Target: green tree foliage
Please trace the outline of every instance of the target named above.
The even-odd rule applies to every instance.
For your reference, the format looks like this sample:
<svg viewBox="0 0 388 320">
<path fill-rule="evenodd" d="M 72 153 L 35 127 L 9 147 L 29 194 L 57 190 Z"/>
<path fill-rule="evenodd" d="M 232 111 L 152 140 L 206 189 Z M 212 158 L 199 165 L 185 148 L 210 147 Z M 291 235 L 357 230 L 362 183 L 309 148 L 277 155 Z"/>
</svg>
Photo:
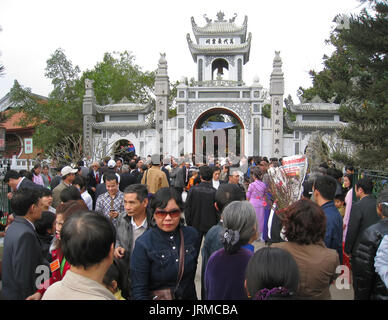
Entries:
<svg viewBox="0 0 388 320">
<path fill-rule="evenodd" d="M 45 76 L 52 80 L 54 88 L 47 101 L 43 101 L 31 93 L 31 89 L 22 87 L 16 80 L 11 91 L 11 101 L 17 103 L 18 107 L 14 109 L 11 113 L 22 111 L 24 115 L 20 120 L 19 124 L 23 126 L 30 124 L 35 125 L 35 131 L 33 136 L 35 145 L 39 148 L 46 150 L 54 149 L 63 138 L 71 134 L 76 135 L 80 135 L 82 131 L 82 100 L 80 95 L 81 91 L 77 84 L 79 81 L 78 75 L 80 71 L 78 66 L 73 67 L 71 62 L 67 59 L 62 49 L 57 49 L 47 61 Z"/>
<path fill-rule="evenodd" d="M 103 61 L 96 64 L 94 68 L 83 73 L 81 80 L 83 84 L 86 78 L 94 81 L 93 85 L 97 102 L 98 104 L 103 105 L 119 102 L 122 98 L 126 97 L 130 102 L 137 103 L 152 103 L 153 99 L 152 91 L 154 86 L 155 72 L 142 72 L 140 67 L 136 65 L 134 56 L 128 51 L 121 52 L 104 53 Z"/>
<path fill-rule="evenodd" d="M 19 123 L 23 126 L 30 124 L 35 125 L 34 140 L 34 145 L 44 150 L 46 154 L 53 155 L 56 149 L 63 149 L 64 141 L 75 141 L 83 143 L 78 137 L 82 136 L 83 121 L 82 114 L 82 102 L 85 91 L 84 84 L 86 78 L 94 80 L 94 87 L 97 103 L 101 105 L 118 102 L 125 97 L 132 103 L 152 103 L 154 99 L 152 95 L 154 80 L 154 72 L 142 72 L 134 62 L 134 57 L 126 51 L 122 53 L 105 54 L 102 62 L 98 63 L 92 70 L 86 70 L 80 78 L 80 70 L 78 66 L 73 66 L 72 62 L 68 59 L 62 49 L 57 49 L 47 61 L 45 76 L 52 80 L 53 88 L 47 101 L 39 101 L 39 98 L 32 94 L 30 88 L 23 88 L 16 80 L 11 92 L 11 100 L 18 105 L 9 115 L 22 110 L 24 114 Z M 69 158 L 73 159 L 69 149 Z"/>
<path fill-rule="evenodd" d="M 336 48 L 330 57 L 324 56 L 324 68 L 321 72 L 310 71 L 313 81 L 313 87 L 305 89 L 301 88 L 303 98 L 310 100 L 318 94 L 324 101 L 337 103 L 341 104 L 340 111 L 341 120 L 348 123 L 347 127 L 339 133 L 341 137 L 351 142 L 357 147 L 352 157 L 348 155 L 338 155 L 341 159 L 365 168 L 381 168 L 387 166 L 388 152 L 388 22 L 388 1 L 364 0 L 362 4 L 367 4 L 358 15 L 350 16 L 348 26 L 335 29 L 331 34 L 328 42 Z"/>
</svg>

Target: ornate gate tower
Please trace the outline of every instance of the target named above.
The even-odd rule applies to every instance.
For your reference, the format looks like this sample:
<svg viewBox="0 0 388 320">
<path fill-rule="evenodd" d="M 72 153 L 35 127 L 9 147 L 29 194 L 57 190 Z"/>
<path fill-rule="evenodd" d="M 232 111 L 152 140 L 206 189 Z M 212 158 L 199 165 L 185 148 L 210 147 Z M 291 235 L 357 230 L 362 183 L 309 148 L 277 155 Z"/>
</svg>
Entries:
<svg viewBox="0 0 388 320">
<path fill-rule="evenodd" d="M 178 153 L 190 153 L 197 154 L 199 143 L 198 134 L 202 133 L 201 125 L 209 116 L 217 114 L 225 114 L 237 120 L 243 132 L 239 135 L 240 154 L 260 154 L 262 145 L 261 110 L 267 95 L 266 91 L 256 78 L 251 86 L 247 86 L 243 81 L 243 67 L 249 60 L 252 35 L 247 32 L 247 15 L 240 26 L 235 23 L 236 15 L 228 20 L 224 19 L 225 15 L 222 11 L 218 12 L 214 21 L 205 15 L 206 25 L 202 27 L 198 26 L 192 16 L 191 20 L 195 41 L 191 40 L 190 34 L 187 34 L 188 46 L 194 61 L 197 65 L 197 81 L 189 84 L 182 81 L 177 88 L 178 92 L 176 100 L 177 108 L 177 121 L 179 137 L 183 137 L 178 144 Z M 228 137 L 233 136 L 232 129 L 228 129 Z M 226 149 L 230 152 L 229 143 Z M 222 138 L 218 137 L 218 142 Z"/>
</svg>

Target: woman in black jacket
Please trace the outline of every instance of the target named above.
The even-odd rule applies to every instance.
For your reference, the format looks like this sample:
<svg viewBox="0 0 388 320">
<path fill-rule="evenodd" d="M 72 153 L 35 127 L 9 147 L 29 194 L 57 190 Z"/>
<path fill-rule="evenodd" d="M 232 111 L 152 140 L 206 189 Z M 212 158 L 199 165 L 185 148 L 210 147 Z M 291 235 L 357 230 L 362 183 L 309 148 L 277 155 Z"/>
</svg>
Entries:
<svg viewBox="0 0 388 320">
<path fill-rule="evenodd" d="M 378 274 L 375 272 L 374 261 L 377 250 L 383 237 L 388 234 L 388 190 L 386 187 L 379 195 L 377 199 L 377 213 L 383 219 L 366 229 L 363 234 L 360 242 L 356 251 L 355 258 L 353 264 L 353 284 L 356 300 L 388 300 L 388 290 Z"/>
</svg>

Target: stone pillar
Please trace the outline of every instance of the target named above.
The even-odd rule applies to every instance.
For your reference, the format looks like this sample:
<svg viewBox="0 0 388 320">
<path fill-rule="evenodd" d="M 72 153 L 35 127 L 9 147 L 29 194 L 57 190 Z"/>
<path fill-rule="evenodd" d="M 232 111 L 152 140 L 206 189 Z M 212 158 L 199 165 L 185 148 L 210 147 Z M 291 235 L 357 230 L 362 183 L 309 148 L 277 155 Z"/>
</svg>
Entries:
<svg viewBox="0 0 388 320">
<path fill-rule="evenodd" d="M 272 157 L 282 158 L 283 154 L 283 106 L 284 84 L 284 78 L 282 70 L 282 62 L 279 51 L 275 51 L 275 57 L 273 63 L 273 70 L 271 74 L 270 81 L 271 112 L 272 128 Z"/>
<path fill-rule="evenodd" d="M 164 153 L 167 152 L 167 145 L 166 141 L 167 137 L 167 131 L 168 109 L 168 100 L 170 88 L 169 87 L 169 79 L 167 71 L 167 62 L 165 58 L 166 54 L 160 54 L 160 57 L 155 79 L 156 112 L 155 118 L 156 120 L 157 145 L 156 152 L 158 152 L 164 156 Z"/>
<path fill-rule="evenodd" d="M 85 87 L 86 91 L 83 100 L 83 143 L 84 157 L 89 160 L 90 159 L 94 159 L 94 137 L 92 124 L 96 122 L 96 112 L 95 99 L 93 85 L 94 80 L 85 79 Z"/>
</svg>

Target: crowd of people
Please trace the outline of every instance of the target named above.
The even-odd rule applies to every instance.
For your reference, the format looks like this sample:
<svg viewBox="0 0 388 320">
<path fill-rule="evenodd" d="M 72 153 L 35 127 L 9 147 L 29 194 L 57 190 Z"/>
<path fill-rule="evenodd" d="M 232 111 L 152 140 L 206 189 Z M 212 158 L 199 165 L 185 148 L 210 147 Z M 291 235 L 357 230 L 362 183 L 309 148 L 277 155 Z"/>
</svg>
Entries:
<svg viewBox="0 0 388 320">
<path fill-rule="evenodd" d="M 344 265 L 351 270 L 349 281 L 353 284 L 355 299 L 388 299 L 388 188 L 383 189 L 376 198 L 372 194 L 373 182 L 365 176 L 353 183 L 355 169 L 348 167 L 343 171 L 325 163 L 305 177 L 301 199 L 293 203 L 279 216 L 274 208 L 276 199 L 270 188 L 268 169 L 273 166 L 281 166 L 281 159 L 269 159 L 257 156 L 242 159 L 236 163 L 226 160 L 194 165 L 191 159 L 169 157 L 164 159 L 157 155 L 141 158 L 132 153 L 129 159 L 107 157 L 88 166 L 83 162 L 51 170 L 45 163 L 35 165 L 31 172 L 8 170 L 3 181 L 10 186 L 9 198 L 12 212 L 6 223 L 2 264 L 2 299 L 35 300 L 75 299 L 132 300 L 228 300 L 331 299 L 329 288 L 339 275 L 337 266 Z M 195 281 L 197 267 L 201 267 L 200 295 L 198 297 Z M 197 266 L 200 255 L 203 264 Z M 358 200 L 353 202 L 354 193 Z M 255 250 L 255 243 L 261 248 Z"/>
</svg>

